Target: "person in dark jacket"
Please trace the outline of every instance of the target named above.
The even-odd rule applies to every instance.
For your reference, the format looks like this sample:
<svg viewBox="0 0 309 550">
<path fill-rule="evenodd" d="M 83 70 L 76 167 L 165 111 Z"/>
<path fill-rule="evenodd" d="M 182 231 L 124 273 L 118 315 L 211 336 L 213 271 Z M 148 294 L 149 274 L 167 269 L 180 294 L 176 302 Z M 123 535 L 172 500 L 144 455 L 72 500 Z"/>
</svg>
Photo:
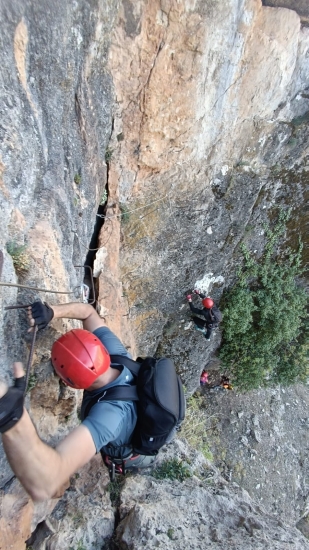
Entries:
<svg viewBox="0 0 309 550">
<path fill-rule="evenodd" d="M 211 297 L 207 297 L 198 290 L 194 290 L 194 293 L 198 295 L 202 300 L 203 309 L 197 308 L 193 306 L 192 301 L 192 295 L 188 295 L 187 299 L 189 303 L 190 310 L 194 313 L 199 315 L 203 317 L 203 319 L 193 316 L 192 317 L 195 324 L 200 330 L 204 328 L 206 331 L 204 334 L 206 341 L 210 341 L 210 338 L 213 328 L 217 327 L 222 317 L 221 312 L 216 307 Z"/>
</svg>

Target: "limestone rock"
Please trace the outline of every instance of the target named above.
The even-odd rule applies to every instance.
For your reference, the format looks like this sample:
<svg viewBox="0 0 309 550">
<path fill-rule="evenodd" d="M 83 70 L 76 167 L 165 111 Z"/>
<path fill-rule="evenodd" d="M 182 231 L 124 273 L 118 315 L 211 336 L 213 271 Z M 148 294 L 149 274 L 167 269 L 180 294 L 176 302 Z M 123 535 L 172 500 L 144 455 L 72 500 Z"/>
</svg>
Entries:
<svg viewBox="0 0 309 550">
<path fill-rule="evenodd" d="M 183 550 L 189 547 L 195 549 L 206 548 L 217 549 L 227 546 L 239 549 L 265 550 L 269 548 L 281 550 L 285 546 L 291 549 L 306 550 L 309 546 L 308 541 L 294 528 L 286 527 L 276 518 L 268 515 L 263 508 L 253 502 L 247 493 L 235 484 L 230 484 L 215 476 L 204 480 L 196 476 L 182 482 L 165 480 L 157 481 L 150 477 L 137 476 L 126 480 L 125 487 L 121 494 L 120 521 L 116 531 L 116 540 L 121 548 L 134 550 L 160 548 Z"/>
<path fill-rule="evenodd" d="M 77 0 L 73 3 L 24 0 L 1 3 L 1 58 L 0 243 L 4 260 L 1 282 L 22 283 L 45 291 L 1 287 L 1 306 L 30 302 L 39 298 L 53 303 L 81 299 L 78 289 L 83 279 L 83 266 L 93 231 L 97 207 L 107 191 L 106 218 L 98 243 L 104 255 L 97 272 L 100 313 L 133 354 L 163 353 L 172 357 L 190 394 L 198 387 L 200 371 L 209 365 L 222 336 L 218 330 L 207 348 L 201 335 L 193 331 L 184 295 L 201 280 L 218 302 L 225 287 L 233 281 L 238 264 L 238 245 L 243 239 L 258 255 L 264 246 L 263 223 L 271 220 L 278 203 L 295 207 L 289 239 L 307 238 L 308 117 L 309 33 L 301 0 L 274 0 L 276 7 L 265 7 L 260 0 L 207 2 L 178 0 L 110 0 Z M 82 484 L 67 492 L 51 517 L 49 507 L 37 514 L 12 480 L 13 474 L 0 450 L 0 478 L 2 490 L 1 519 L 15 517 L 15 528 L 7 520 L 4 532 L 8 543 L 23 546 L 38 522 L 37 545 L 61 548 L 84 541 L 91 548 L 113 532 L 113 511 L 103 485 L 95 491 L 95 502 Z M 172 510 L 177 502 L 184 514 L 189 491 L 201 499 L 195 510 L 214 519 L 198 522 L 192 511 L 187 524 L 177 515 L 179 533 L 184 533 L 193 544 L 204 537 L 217 546 L 232 532 L 241 545 L 250 549 L 251 533 L 258 549 L 261 531 L 272 548 L 292 544 L 291 548 L 307 548 L 292 527 L 289 532 L 270 516 L 261 515 L 242 490 L 231 487 L 231 499 L 244 508 L 243 516 L 232 506 L 234 517 L 228 515 L 228 484 L 218 488 L 218 495 L 208 492 L 195 478 L 185 483 L 185 496 L 165 494 L 172 486 L 168 482 L 156 483 L 143 476 L 140 486 L 152 488 L 159 501 Z M 61 389 L 53 374 L 48 356 L 54 339 L 76 324 L 58 320 L 38 336 L 32 374 L 35 383 L 26 401 L 41 436 L 53 443 L 78 423 L 77 413 L 81 395 Z M 125 489 L 122 506 L 123 519 L 118 531 L 123 545 L 180 544 L 173 526 L 157 511 L 150 492 L 150 508 L 165 530 L 162 534 L 141 524 L 142 538 L 131 541 L 140 519 L 149 520 L 146 502 L 132 507 Z M 24 311 L 5 312 L 0 307 L 1 376 L 10 379 L 10 363 L 15 358 L 26 360 L 30 348 Z M 27 245 L 31 268 L 23 278 L 19 277 L 5 246 L 12 240 Z M 250 439 L 250 456 L 255 456 L 253 443 L 261 446 L 265 440 L 260 417 L 258 426 L 247 426 L 235 436 Z M 125 482 L 142 502 L 136 479 Z M 226 512 L 222 526 L 215 522 L 215 511 Z M 303 496 L 298 504 L 296 520 L 304 516 Z M 276 424 L 279 436 L 283 433 L 284 420 Z M 77 526 L 73 515 L 81 513 L 80 522 Z"/>
<path fill-rule="evenodd" d="M 111 505 L 109 494 L 107 487 L 109 480 L 106 468 L 103 466 L 101 457 L 97 456 L 92 462 L 82 469 L 80 473 L 75 475 L 71 482 L 70 490 L 66 492 L 64 496 L 40 528 L 32 537 L 30 542 L 35 550 L 60 550 L 64 548 L 76 547 L 80 546 L 92 550 L 102 547 L 105 540 L 111 537 L 114 529 L 114 511 Z"/>
<path fill-rule="evenodd" d="M 5 491 L 1 491 L 0 496 L 0 550 L 19 550 L 26 549 L 26 542 L 29 538 L 36 527 L 43 519 L 51 513 L 58 500 L 54 499 L 47 502 L 34 505 L 29 497 L 16 479 L 15 479 Z"/>
</svg>

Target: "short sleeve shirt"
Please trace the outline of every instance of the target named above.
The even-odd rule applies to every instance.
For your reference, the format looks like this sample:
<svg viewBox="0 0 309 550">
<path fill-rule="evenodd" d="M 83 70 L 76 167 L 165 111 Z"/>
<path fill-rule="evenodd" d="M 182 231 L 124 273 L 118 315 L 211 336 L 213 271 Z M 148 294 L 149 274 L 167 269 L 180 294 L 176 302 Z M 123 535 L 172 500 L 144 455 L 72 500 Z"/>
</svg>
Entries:
<svg viewBox="0 0 309 550">
<path fill-rule="evenodd" d="M 132 434 L 137 421 L 136 404 L 132 401 L 119 401 L 115 400 L 98 402 L 91 409 L 87 417 L 83 420 L 83 415 L 88 402 L 101 393 L 103 389 L 106 389 L 120 385 L 131 385 L 134 380 L 134 378 L 129 369 L 122 365 L 120 374 L 117 379 L 103 387 L 92 391 L 85 390 L 81 410 L 82 424 L 86 426 L 90 432 L 94 442 L 97 452 L 102 451 L 107 454 L 114 457 L 122 457 L 128 455 L 132 450 L 130 443 Z M 131 357 L 118 338 L 106 327 L 101 327 L 93 332 L 100 340 L 107 349 L 110 354 L 124 355 L 128 357 Z"/>
</svg>

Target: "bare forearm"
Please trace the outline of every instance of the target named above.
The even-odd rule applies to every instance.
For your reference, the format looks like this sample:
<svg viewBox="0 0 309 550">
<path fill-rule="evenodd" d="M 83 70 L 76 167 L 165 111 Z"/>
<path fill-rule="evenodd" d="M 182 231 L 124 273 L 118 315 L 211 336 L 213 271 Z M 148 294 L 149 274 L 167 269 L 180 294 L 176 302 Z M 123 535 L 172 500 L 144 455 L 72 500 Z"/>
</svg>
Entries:
<svg viewBox="0 0 309 550">
<path fill-rule="evenodd" d="M 83 303 L 74 302 L 72 303 L 49 306 L 54 310 L 54 318 L 64 318 L 77 319 L 82 321 L 86 319 L 95 312 L 95 311 L 91 305 Z"/>
<path fill-rule="evenodd" d="M 61 457 L 57 451 L 47 445 L 39 438 L 34 426 L 25 408 L 24 413 L 20 421 L 10 430 L 3 434 L 2 438 L 5 451 L 12 469 L 26 490 L 34 500 L 44 500 L 53 496 L 57 491 L 57 489 L 67 480 L 61 479 Z"/>
<path fill-rule="evenodd" d="M 40 501 L 59 496 L 59 491 L 73 474 L 89 461 L 97 452 L 91 434 L 85 426 L 81 425 L 76 428 L 58 444 L 55 450 L 40 439 L 25 408 L 21 419 L 14 427 L 3 434 L 3 443 L 6 454 L 13 471 L 33 500 Z"/>
<path fill-rule="evenodd" d="M 105 325 L 104 321 L 101 319 L 95 309 L 89 304 L 80 303 L 71 303 L 51 306 L 54 312 L 54 318 L 65 318 L 81 320 L 83 323 L 83 328 L 92 332 L 98 328 Z"/>
</svg>

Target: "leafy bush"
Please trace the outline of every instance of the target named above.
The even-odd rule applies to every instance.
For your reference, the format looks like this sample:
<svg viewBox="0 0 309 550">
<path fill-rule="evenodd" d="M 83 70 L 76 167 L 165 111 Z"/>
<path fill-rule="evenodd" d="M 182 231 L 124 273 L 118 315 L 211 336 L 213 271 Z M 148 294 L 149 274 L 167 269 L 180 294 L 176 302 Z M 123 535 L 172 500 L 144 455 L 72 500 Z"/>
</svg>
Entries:
<svg viewBox="0 0 309 550">
<path fill-rule="evenodd" d="M 7 243 L 6 247 L 8 252 L 12 258 L 15 270 L 18 275 L 22 275 L 26 274 L 30 267 L 30 258 L 27 252 L 27 245 L 19 245 L 14 241 Z"/>
<path fill-rule="evenodd" d="M 308 320 L 307 307 L 308 297 L 306 292 L 297 281 L 303 270 L 301 266 L 302 246 L 300 241 L 298 251 L 287 249 L 281 257 L 276 250 L 280 236 L 284 233 L 289 213 L 281 211 L 274 230 L 265 226 L 266 244 L 262 257 L 257 262 L 243 243 L 241 247 L 244 260 L 243 265 L 238 272 L 238 279 L 234 287 L 224 294 L 221 304 L 224 318 L 222 323 L 223 340 L 219 355 L 225 368 L 231 372 L 235 386 L 245 390 L 278 383 L 289 384 L 299 380 L 305 380 L 309 372 L 309 359 Z"/>
<path fill-rule="evenodd" d="M 193 477 L 188 467 L 181 461 L 175 458 L 174 459 L 166 460 L 152 472 L 152 476 L 158 479 L 164 479 L 168 478 L 172 480 L 184 481 L 186 478 Z"/>
</svg>

